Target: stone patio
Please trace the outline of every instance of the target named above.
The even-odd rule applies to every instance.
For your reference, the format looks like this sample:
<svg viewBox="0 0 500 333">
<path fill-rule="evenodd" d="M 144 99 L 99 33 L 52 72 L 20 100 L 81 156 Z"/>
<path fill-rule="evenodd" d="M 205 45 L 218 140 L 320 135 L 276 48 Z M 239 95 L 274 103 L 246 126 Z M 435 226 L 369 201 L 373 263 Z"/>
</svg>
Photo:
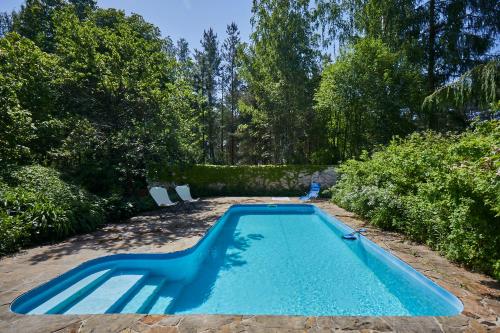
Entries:
<svg viewBox="0 0 500 333">
<path fill-rule="evenodd" d="M 14 314 L 9 309 L 11 302 L 19 295 L 90 259 L 117 253 L 153 253 L 177 251 L 193 246 L 206 231 L 231 204 L 277 202 L 265 197 L 253 198 L 246 197 L 234 198 L 223 197 L 207 199 L 199 202 L 196 209 L 177 212 L 157 211 L 135 217 L 122 224 L 113 224 L 91 234 L 81 235 L 60 243 L 33 248 L 0 260 L 0 332 L 173 332 L 330 332 L 334 331 L 369 332 L 500 332 L 500 284 L 487 276 L 470 272 L 448 261 L 424 246 L 411 243 L 398 234 L 380 231 L 369 226 L 352 214 L 326 201 L 315 202 L 317 206 L 354 228 L 367 227 L 368 237 L 459 297 L 464 304 L 465 309 L 461 315 L 453 317 L 323 317 L 191 315 L 186 316 L 164 315 L 43 315 L 31 316 Z"/>
</svg>

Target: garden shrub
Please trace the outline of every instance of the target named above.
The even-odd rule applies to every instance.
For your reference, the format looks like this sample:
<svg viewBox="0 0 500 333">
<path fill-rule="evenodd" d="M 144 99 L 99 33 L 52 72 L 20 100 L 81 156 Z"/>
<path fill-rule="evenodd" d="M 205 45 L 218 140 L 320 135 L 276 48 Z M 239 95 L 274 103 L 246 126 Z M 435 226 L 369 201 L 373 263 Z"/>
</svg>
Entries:
<svg viewBox="0 0 500 333">
<path fill-rule="evenodd" d="M 0 216 L 1 220 L 0 229 L 0 236 L 2 240 L 0 244 L 0 254 L 12 252 L 27 244 L 56 240 L 75 233 L 92 231 L 104 221 L 103 201 L 95 196 L 76 186 L 65 182 L 60 178 L 60 174 L 56 170 L 36 165 L 16 168 L 10 171 L 8 175 L 4 176 L 0 188 Z"/>
<path fill-rule="evenodd" d="M 110 222 L 122 221 L 141 212 L 154 210 L 158 208 L 157 204 L 154 201 L 149 194 L 130 196 L 124 196 L 123 194 L 115 193 L 104 200 L 104 207 L 106 214 L 106 220 Z"/>
<path fill-rule="evenodd" d="M 407 139 L 395 139 L 386 147 L 381 148 L 370 156 L 363 154 L 359 160 L 349 160 L 342 164 L 338 169 L 340 179 L 332 189 L 332 200 L 341 206 L 366 218 L 373 224 L 382 228 L 401 232 L 416 241 L 424 243 L 444 254 L 447 258 L 492 275 L 500 280 L 500 121 L 490 121 L 475 125 L 475 128 L 458 135 L 443 135 L 430 132 L 412 134 Z"/>
</svg>

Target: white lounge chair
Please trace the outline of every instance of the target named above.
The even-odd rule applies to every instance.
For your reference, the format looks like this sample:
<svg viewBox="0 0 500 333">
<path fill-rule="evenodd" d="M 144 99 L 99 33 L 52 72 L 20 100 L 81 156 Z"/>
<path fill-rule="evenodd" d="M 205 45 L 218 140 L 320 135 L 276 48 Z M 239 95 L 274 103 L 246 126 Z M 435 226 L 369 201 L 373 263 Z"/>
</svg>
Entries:
<svg viewBox="0 0 500 333">
<path fill-rule="evenodd" d="M 169 197 L 167 190 L 165 188 L 157 186 L 156 186 L 149 188 L 149 192 L 159 207 L 169 207 L 174 206 L 178 203 L 176 202 L 172 202 Z"/>
<path fill-rule="evenodd" d="M 200 199 L 199 198 L 195 199 L 192 198 L 190 191 L 189 185 L 182 185 L 180 186 L 176 186 L 175 189 L 180 198 L 185 202 L 190 203 L 196 202 Z"/>
</svg>

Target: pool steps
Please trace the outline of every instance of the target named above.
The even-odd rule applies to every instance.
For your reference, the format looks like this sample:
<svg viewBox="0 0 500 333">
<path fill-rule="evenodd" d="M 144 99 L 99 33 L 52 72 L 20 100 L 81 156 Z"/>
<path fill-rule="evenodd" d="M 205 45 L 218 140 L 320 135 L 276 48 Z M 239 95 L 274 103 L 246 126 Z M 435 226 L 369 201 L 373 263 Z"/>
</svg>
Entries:
<svg viewBox="0 0 500 333">
<path fill-rule="evenodd" d="M 70 303 L 61 312 L 65 314 L 86 314 L 105 313 L 116 303 L 123 298 L 124 299 L 129 291 L 134 289 L 147 275 L 147 271 L 129 271 L 118 271 L 98 286 L 75 301 Z"/>
<path fill-rule="evenodd" d="M 56 286 L 55 288 L 46 290 L 44 294 L 58 293 L 56 295 L 50 298 L 45 302 L 37 306 L 27 313 L 30 314 L 51 314 L 60 313 L 68 304 L 73 302 L 92 291 L 107 280 L 115 270 L 113 269 L 106 269 L 108 270 L 98 271 L 93 273 L 80 280 L 78 279 L 72 284 L 65 288 L 60 288 L 60 286 Z M 35 305 L 37 300 L 42 297 L 38 297 L 32 300 Z M 39 295 L 43 297 L 45 295 Z"/>
<path fill-rule="evenodd" d="M 167 281 L 164 277 L 152 275 L 145 271 L 120 271 L 116 269 L 108 269 L 92 273 L 64 289 L 45 302 L 33 308 L 28 314 L 52 314 L 63 313 L 67 314 L 98 313 L 167 313 L 173 306 L 176 298 L 182 290 L 184 284 Z M 95 303 L 99 303 L 99 309 L 95 309 Z"/>
</svg>

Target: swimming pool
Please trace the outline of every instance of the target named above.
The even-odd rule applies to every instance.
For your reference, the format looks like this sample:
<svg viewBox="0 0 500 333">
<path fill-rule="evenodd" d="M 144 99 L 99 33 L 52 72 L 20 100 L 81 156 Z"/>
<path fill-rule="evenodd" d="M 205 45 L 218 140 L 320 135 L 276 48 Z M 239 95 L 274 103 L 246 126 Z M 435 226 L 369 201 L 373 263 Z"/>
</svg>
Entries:
<svg viewBox="0 0 500 333">
<path fill-rule="evenodd" d="M 345 240 L 341 236 L 353 230 L 313 205 L 287 205 L 233 205 L 194 247 L 184 251 L 162 254 L 124 254 L 102 257 L 85 263 L 17 298 L 10 308 L 15 312 L 26 314 L 88 314 L 111 313 L 189 314 L 219 314 L 337 316 L 449 316 L 459 314 L 464 307 L 457 298 L 363 236 L 355 240 Z"/>
</svg>

